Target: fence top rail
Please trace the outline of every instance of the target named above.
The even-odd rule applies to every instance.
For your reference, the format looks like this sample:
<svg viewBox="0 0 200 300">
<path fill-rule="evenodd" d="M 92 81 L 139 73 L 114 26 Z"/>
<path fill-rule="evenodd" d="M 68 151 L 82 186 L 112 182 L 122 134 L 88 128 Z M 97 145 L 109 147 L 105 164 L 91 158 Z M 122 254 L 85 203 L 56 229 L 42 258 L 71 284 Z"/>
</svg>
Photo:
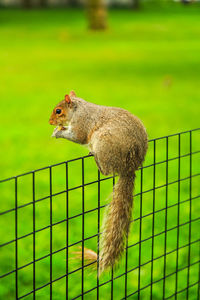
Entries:
<svg viewBox="0 0 200 300">
<path fill-rule="evenodd" d="M 69 163 L 75 161 L 87 158 L 92 156 L 92 154 L 88 154 L 88 155 L 83 156 L 72 159 L 58 163 L 54 164 L 44 167 L 30 171 L 14 176 L 4 179 L 0 180 L 0 183 L 6 182 L 7 181 L 16 179 L 23 176 L 32 174 L 36 172 L 52 168 L 60 165 Z M 177 136 L 183 134 L 185 134 L 191 132 L 200 130 L 200 126 L 199 128 L 196 128 L 189 130 L 176 133 L 164 136 L 152 139 L 149 139 L 148 142 L 152 142 L 158 140 L 164 139 L 170 137 Z"/>
</svg>

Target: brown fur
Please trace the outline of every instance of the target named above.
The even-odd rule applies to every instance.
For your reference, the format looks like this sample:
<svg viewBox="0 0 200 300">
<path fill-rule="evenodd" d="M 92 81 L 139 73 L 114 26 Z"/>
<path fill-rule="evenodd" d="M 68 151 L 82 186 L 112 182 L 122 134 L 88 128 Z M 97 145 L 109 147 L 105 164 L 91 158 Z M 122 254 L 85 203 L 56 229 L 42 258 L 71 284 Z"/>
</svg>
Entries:
<svg viewBox="0 0 200 300">
<path fill-rule="evenodd" d="M 92 250 L 85 247 L 84 248 L 84 262 L 91 267 L 93 267 L 93 269 L 96 269 L 96 264 L 95 264 L 97 261 L 97 254 Z M 76 254 L 74 255 L 76 256 L 72 259 L 76 259 L 81 260 L 82 258 L 82 248 L 80 247 L 79 246 L 80 250 L 72 253 Z"/>
<path fill-rule="evenodd" d="M 76 97 L 74 92 L 69 95 L 71 100 L 70 105 L 64 100 L 57 105 L 52 114 L 50 120 L 50 124 L 56 125 L 69 126 L 63 130 L 55 129 L 53 135 L 58 138 L 64 138 L 82 144 L 87 144 L 92 154 L 101 173 L 105 175 L 112 174 L 119 174 L 119 179 L 114 188 L 113 197 L 108 209 L 107 216 L 100 242 L 100 254 L 99 261 L 100 273 L 109 268 L 114 266 L 122 254 L 124 249 L 124 242 L 129 230 L 130 219 L 133 205 L 133 195 L 135 172 L 142 163 L 144 159 L 147 149 L 147 136 L 145 128 L 139 119 L 127 111 L 120 108 L 102 106 L 87 102 L 84 100 Z M 85 257 L 87 261 L 94 261 L 95 257 L 94 252 L 86 249 L 85 252 Z M 62 112 L 60 116 L 56 115 L 56 108 L 62 107 Z"/>
</svg>

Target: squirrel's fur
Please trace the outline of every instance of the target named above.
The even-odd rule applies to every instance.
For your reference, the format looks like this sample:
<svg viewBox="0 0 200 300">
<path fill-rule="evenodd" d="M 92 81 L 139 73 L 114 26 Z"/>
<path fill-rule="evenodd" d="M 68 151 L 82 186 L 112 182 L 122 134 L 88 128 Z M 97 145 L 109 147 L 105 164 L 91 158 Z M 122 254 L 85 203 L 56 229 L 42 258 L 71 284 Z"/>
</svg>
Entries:
<svg viewBox="0 0 200 300">
<path fill-rule="evenodd" d="M 113 192 L 113 198 L 109 206 L 104 227 L 102 236 L 100 240 L 100 246 L 99 265 L 100 273 L 108 268 L 113 267 L 123 252 L 125 239 L 128 234 L 133 202 L 133 195 L 135 172 L 142 163 L 146 154 L 148 141 L 146 131 L 141 121 L 129 112 L 120 108 L 97 105 L 76 97 L 75 93 L 71 92 L 66 98 L 57 105 L 53 111 L 49 121 L 51 125 L 58 125 L 53 134 L 57 138 L 64 138 L 80 144 L 87 144 L 92 154 L 100 171 L 103 175 L 118 174 L 119 178 Z M 87 261 L 94 260 L 96 253 L 87 249 L 85 251 Z"/>
</svg>

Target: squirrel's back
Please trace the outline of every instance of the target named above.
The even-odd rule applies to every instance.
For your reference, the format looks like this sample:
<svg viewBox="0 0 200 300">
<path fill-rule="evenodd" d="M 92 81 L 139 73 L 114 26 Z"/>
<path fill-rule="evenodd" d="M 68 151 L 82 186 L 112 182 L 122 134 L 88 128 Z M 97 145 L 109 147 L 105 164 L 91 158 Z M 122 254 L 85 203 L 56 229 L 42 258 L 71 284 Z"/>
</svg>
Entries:
<svg viewBox="0 0 200 300">
<path fill-rule="evenodd" d="M 118 141 L 119 145 L 128 148 L 133 147 L 137 147 L 140 154 L 142 161 L 142 155 L 144 158 L 147 148 L 147 144 L 148 140 L 146 131 L 144 126 L 138 117 L 135 116 L 128 111 L 124 109 L 117 107 L 98 105 L 93 103 L 87 102 L 80 98 L 74 98 L 75 102 L 77 101 L 77 105 L 78 109 L 76 113 L 76 118 L 75 122 L 79 124 L 83 122 L 85 123 L 81 126 L 86 128 L 88 126 L 88 130 L 87 143 L 91 141 L 92 136 L 96 131 L 101 130 L 102 134 L 112 135 L 115 140 Z"/>
</svg>

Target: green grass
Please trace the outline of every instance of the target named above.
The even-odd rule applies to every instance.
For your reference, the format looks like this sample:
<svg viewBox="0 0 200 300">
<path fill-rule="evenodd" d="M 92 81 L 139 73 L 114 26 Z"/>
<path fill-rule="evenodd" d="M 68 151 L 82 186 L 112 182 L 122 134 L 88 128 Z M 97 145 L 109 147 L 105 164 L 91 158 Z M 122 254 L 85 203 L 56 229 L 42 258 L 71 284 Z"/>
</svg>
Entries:
<svg viewBox="0 0 200 300">
<path fill-rule="evenodd" d="M 109 12 L 109 29 L 105 32 L 92 32 L 87 30 L 87 24 L 83 10 L 52 10 L 40 11 L 0 10 L 0 76 L 1 144 L 0 179 L 87 154 L 88 150 L 78 145 L 66 141 L 51 139 L 52 127 L 47 123 L 53 107 L 73 88 L 80 97 L 89 101 L 104 105 L 124 107 L 142 119 L 151 138 L 199 127 L 199 115 L 200 33 L 199 6 L 161 5 L 146 6 L 140 11 L 114 10 Z M 14 238 L 14 212 L 0 217 L 0 235 L 2 243 Z M 19 210 L 19 236 L 32 232 L 32 204 Z M 49 199 L 36 203 L 36 230 L 49 225 Z M 19 179 L 18 194 L 18 205 L 32 201 L 31 175 Z M 2 248 L 0 258 L 1 274 L 15 268 L 14 253 L 14 244 Z M 1 211 L 14 207 L 14 182 L 1 184 Z M 32 260 L 32 236 L 19 240 L 19 267 Z M 49 195 L 49 170 L 36 174 L 36 199 Z M 49 228 L 36 234 L 36 259 L 49 253 Z M 49 282 L 49 258 L 36 263 L 36 287 Z M 21 294 L 32 289 L 32 265 L 19 271 L 19 290 Z M 53 198 L 53 223 L 65 218 L 65 194 Z M 14 274 L 0 282 L 0 299 L 14 299 Z M 65 250 L 53 255 L 53 278 L 61 276 L 65 273 Z M 65 223 L 53 227 L 53 250 L 59 249 L 65 246 Z M 53 194 L 65 189 L 64 165 L 53 170 Z M 81 190 L 70 192 L 69 199 L 69 217 L 81 212 Z M 69 276 L 70 299 L 81 293 L 81 272 L 77 272 Z M 97 207 L 97 185 L 93 184 L 85 189 L 86 210 Z M 81 239 L 81 217 L 70 221 L 69 244 L 73 243 Z M 97 232 L 97 212 L 85 215 L 85 237 L 92 235 Z M 73 162 L 69 167 L 71 187 L 81 184 L 81 162 Z M 97 172 L 93 159 L 89 158 L 86 162 L 85 182 L 97 180 Z M 53 284 L 54 299 L 65 299 L 65 278 Z M 114 282 L 114 299 L 124 298 L 124 275 Z M 105 204 L 112 189 L 112 181 L 108 180 L 101 183 L 101 204 Z M 143 199 L 143 215 L 152 212 L 153 193 L 145 193 Z M 138 264 L 138 246 L 134 246 L 128 252 L 129 270 Z M 165 208 L 165 188 L 155 191 L 156 209 Z M 135 271 L 128 274 L 128 294 L 137 289 L 138 273 Z M 151 258 L 151 239 L 142 244 L 142 264 Z M 151 236 L 152 217 L 146 217 L 143 221 L 142 239 Z M 152 187 L 153 166 L 144 171 L 144 191 Z M 156 167 L 156 185 L 165 184 L 165 164 Z M 168 210 L 168 229 L 177 225 L 177 206 Z M 189 217 L 189 202 L 180 204 L 180 223 L 187 222 Z M 148 284 L 150 279 L 150 263 L 141 268 L 141 286 Z M 164 211 L 155 215 L 155 233 L 164 230 Z M 169 186 L 169 206 L 177 203 L 178 184 Z M 164 234 L 155 238 L 155 257 L 163 254 Z M 167 274 L 175 272 L 176 252 L 167 256 Z M 154 262 L 154 280 L 163 277 L 162 258 Z M 168 238 L 167 251 L 175 249 L 177 230 L 170 230 Z M 130 244 L 138 241 L 139 231 L 139 220 L 131 227 Z M 181 178 L 189 176 L 189 157 L 181 159 Z M 177 180 L 178 161 L 169 164 L 169 181 Z M 181 201 L 189 199 L 189 180 L 181 182 Z M 166 156 L 164 140 L 157 144 L 157 161 L 164 160 Z M 179 251 L 179 267 L 185 267 L 187 260 L 188 246 Z M 188 244 L 188 224 L 180 228 L 180 244 Z M 93 287 L 97 283 L 95 277 L 87 272 L 85 279 L 85 290 Z M 106 284 L 100 288 L 100 299 L 110 298 L 110 285 Z M 177 137 L 170 139 L 170 157 L 177 156 Z M 181 139 L 181 154 L 188 153 L 189 134 Z M 192 184 L 192 197 L 199 196 L 199 178 L 195 177 Z M 187 277 L 187 270 L 183 270 L 178 281 L 180 289 L 186 287 Z M 161 299 L 162 291 L 162 282 L 154 285 L 154 299 Z M 49 286 L 37 292 L 37 299 L 48 299 Z M 193 175 L 199 172 L 199 155 L 193 155 Z M 168 293 L 173 293 L 175 278 L 170 276 L 166 281 Z M 192 202 L 192 219 L 198 218 L 198 199 Z M 192 222 L 192 240 L 198 239 L 198 222 Z M 193 151 L 199 150 L 199 135 L 197 131 L 193 137 Z M 197 243 L 191 246 L 192 262 L 198 259 Z M 134 219 L 139 216 L 139 197 L 135 197 Z M 75 247 L 71 247 L 69 264 L 70 272 L 77 267 L 71 258 Z M 191 268 L 191 283 L 196 281 L 197 265 Z M 96 237 L 85 243 L 87 247 L 96 249 Z M 152 145 L 150 147 L 145 164 L 152 164 Z M 124 272 L 124 258 L 116 272 L 115 276 Z M 96 299 L 96 290 L 87 295 L 84 299 Z M 190 299 L 196 299 L 196 288 L 190 290 Z M 148 299 L 149 289 L 144 289 L 141 299 Z M 138 172 L 136 186 L 136 194 L 139 190 L 140 176 Z M 101 283 L 111 278 L 109 274 L 101 277 Z M 31 295 L 25 299 L 32 299 Z"/>
</svg>

